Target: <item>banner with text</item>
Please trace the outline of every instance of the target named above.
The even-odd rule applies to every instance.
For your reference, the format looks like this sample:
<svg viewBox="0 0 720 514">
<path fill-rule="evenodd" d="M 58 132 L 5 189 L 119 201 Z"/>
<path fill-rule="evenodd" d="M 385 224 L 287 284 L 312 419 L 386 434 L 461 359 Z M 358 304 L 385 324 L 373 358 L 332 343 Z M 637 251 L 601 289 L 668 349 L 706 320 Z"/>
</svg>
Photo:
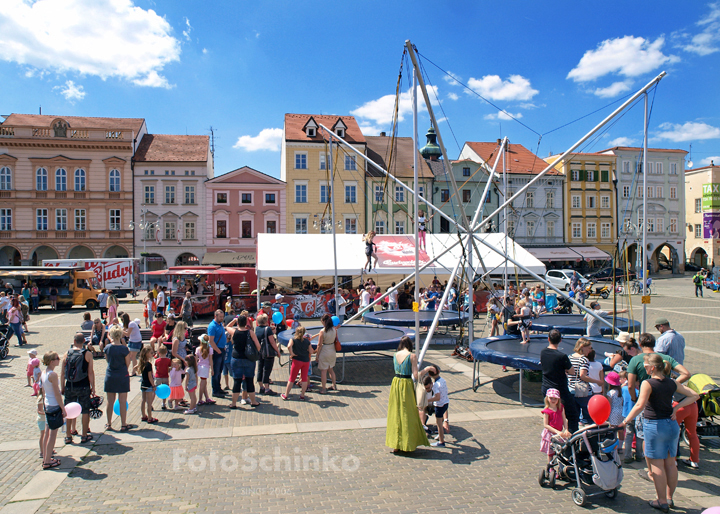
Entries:
<svg viewBox="0 0 720 514">
<path fill-rule="evenodd" d="M 720 209 L 720 183 L 711 183 L 707 184 L 703 184 L 702 209 L 704 211 L 709 211 L 715 209 Z"/>
</svg>

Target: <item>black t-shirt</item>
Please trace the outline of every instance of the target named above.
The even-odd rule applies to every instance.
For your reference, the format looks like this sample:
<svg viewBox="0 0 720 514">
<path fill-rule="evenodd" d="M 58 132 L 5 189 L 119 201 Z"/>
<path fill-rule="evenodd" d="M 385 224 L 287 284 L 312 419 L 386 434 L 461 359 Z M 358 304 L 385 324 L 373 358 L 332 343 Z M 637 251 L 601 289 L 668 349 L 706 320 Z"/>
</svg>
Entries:
<svg viewBox="0 0 720 514">
<path fill-rule="evenodd" d="M 258 340 L 260 344 L 262 350 L 264 345 L 266 346 L 267 356 L 272 357 L 276 356 L 276 353 L 270 342 L 268 338 L 274 335 L 272 329 L 267 326 L 260 326 L 255 328 L 255 333 Z"/>
<path fill-rule="evenodd" d="M 572 365 L 567 354 L 555 349 L 550 348 L 546 348 L 541 351 L 541 365 L 543 374 L 542 381 L 542 386 L 546 388 L 554 388 L 562 391 L 568 389 L 568 383 L 565 371 L 571 369 Z"/>
<path fill-rule="evenodd" d="M 233 334 L 232 338 L 233 350 L 232 354 L 232 358 L 239 359 L 246 359 L 245 349 L 247 342 L 250 337 L 249 330 L 236 330 Z"/>
<path fill-rule="evenodd" d="M 672 379 L 668 378 L 661 380 L 650 377 L 647 381 L 651 387 L 651 393 L 646 404 L 644 411 L 644 415 L 645 419 L 653 420 L 670 419 L 673 412 L 673 405 L 672 407 L 673 395 L 677 389 L 677 384 Z"/>
<path fill-rule="evenodd" d="M 144 366 L 142 371 L 141 384 L 141 388 L 152 388 L 154 384 L 149 377 L 153 377 L 153 371 L 151 362 L 147 362 Z"/>
<path fill-rule="evenodd" d="M 77 388 L 90 387 L 88 372 L 89 365 L 85 353 L 87 350 L 83 348 L 79 350 L 75 348 L 71 348 L 68 352 L 67 359 L 69 361 L 71 354 L 78 353 L 78 352 L 82 353 L 82 371 L 85 377 L 76 382 L 72 383 L 69 380 L 68 374 L 68 370 L 66 368 L 66 389 Z M 67 367 L 67 360 L 66 364 Z"/>
<path fill-rule="evenodd" d="M 299 339 L 295 338 L 294 337 L 292 350 L 294 354 L 293 359 L 302 362 L 310 362 L 309 348 L 311 343 L 308 339 L 304 338 Z"/>
</svg>

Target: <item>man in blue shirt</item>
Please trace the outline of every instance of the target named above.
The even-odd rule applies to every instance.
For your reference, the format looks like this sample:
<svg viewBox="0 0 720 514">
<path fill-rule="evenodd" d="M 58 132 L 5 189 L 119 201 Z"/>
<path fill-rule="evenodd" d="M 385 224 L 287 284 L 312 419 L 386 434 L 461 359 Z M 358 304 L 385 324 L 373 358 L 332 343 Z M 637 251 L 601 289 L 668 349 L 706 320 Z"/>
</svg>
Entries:
<svg viewBox="0 0 720 514">
<path fill-rule="evenodd" d="M 662 334 L 657 338 L 655 346 L 655 352 L 667 355 L 673 358 L 680 364 L 684 364 L 684 359 L 685 341 L 683 336 L 670 327 L 669 321 L 665 318 L 660 318 L 655 321 L 655 328 Z"/>
<path fill-rule="evenodd" d="M 227 394 L 221 389 L 221 379 L 225 357 L 225 353 L 228 349 L 226 333 L 223 323 L 224 317 L 224 312 L 218 309 L 215 312 L 214 320 L 208 325 L 207 333 L 210 339 L 210 345 L 213 351 L 212 357 L 213 361 L 212 394 L 215 397 L 223 397 Z"/>
</svg>

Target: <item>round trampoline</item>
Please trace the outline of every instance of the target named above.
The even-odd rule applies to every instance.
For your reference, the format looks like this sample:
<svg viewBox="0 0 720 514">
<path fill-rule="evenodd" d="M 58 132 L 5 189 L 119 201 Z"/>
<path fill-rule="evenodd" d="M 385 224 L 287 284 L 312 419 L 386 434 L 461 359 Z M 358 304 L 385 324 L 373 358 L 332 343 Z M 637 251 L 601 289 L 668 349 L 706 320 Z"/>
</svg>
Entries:
<svg viewBox="0 0 720 514">
<path fill-rule="evenodd" d="M 548 332 L 553 329 L 558 329 L 563 335 L 583 335 L 586 333 L 587 323 L 584 319 L 584 314 L 542 314 L 538 318 L 532 319 L 531 331 Z M 615 320 L 617 330 L 631 332 L 640 332 L 641 328 L 641 323 L 637 321 L 632 322 L 626 318 L 616 317 Z M 600 330 L 603 335 L 612 334 L 612 328 L 604 324 L 600 324 Z M 613 320 L 611 316 L 604 316 L 611 324 Z"/>
<path fill-rule="evenodd" d="M 364 320 L 371 323 L 386 326 L 415 327 L 415 312 L 411 310 L 384 310 L 382 311 L 373 311 L 369 312 L 364 315 Z M 442 326 L 459 325 L 468 321 L 468 314 L 455 311 L 447 311 L 443 310 L 438 324 Z M 427 327 L 431 326 L 437 311 L 430 310 L 426 311 L 419 311 L 420 326 Z"/>
<path fill-rule="evenodd" d="M 403 336 L 409 336 L 414 342 L 414 331 L 402 328 L 355 325 L 338 326 L 338 337 L 342 346 L 342 353 L 395 350 Z M 283 346 L 287 346 L 295 330 L 287 330 L 278 334 L 278 340 Z M 323 326 L 306 327 L 306 333 L 313 336 L 320 332 Z M 313 347 L 317 346 L 317 340 L 313 340 Z"/>
</svg>

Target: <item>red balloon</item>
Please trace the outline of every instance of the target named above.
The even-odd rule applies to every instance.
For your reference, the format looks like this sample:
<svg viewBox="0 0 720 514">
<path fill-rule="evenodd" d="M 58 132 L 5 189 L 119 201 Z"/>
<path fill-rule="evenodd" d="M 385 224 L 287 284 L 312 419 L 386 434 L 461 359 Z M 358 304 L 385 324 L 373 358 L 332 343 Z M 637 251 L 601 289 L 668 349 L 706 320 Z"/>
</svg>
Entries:
<svg viewBox="0 0 720 514">
<path fill-rule="evenodd" d="M 608 399 L 602 395 L 593 395 L 589 401 L 588 406 L 588 411 L 595 424 L 600 425 L 606 422 L 611 412 L 611 405 Z"/>
</svg>

